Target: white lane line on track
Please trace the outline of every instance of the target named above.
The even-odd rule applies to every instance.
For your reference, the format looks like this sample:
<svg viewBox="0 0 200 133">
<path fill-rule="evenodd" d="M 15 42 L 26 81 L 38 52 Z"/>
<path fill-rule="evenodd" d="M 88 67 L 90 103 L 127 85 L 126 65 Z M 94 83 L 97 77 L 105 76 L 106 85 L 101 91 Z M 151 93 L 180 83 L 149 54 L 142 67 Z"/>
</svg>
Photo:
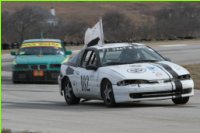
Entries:
<svg viewBox="0 0 200 133">
<path fill-rule="evenodd" d="M 172 44 L 168 45 L 160 45 L 160 47 L 175 47 L 188 46 L 188 44 Z"/>
<path fill-rule="evenodd" d="M 80 51 L 81 50 L 72 50 L 72 53 L 76 53 Z"/>
</svg>

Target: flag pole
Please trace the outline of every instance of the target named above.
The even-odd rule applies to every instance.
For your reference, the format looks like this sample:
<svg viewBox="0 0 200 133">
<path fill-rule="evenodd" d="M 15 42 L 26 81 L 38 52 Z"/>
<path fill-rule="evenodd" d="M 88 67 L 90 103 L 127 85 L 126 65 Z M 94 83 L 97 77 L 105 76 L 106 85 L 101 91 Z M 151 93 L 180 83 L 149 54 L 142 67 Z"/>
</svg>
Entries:
<svg viewBox="0 0 200 133">
<path fill-rule="evenodd" d="M 104 37 L 103 28 L 102 19 L 101 16 L 99 22 L 100 20 L 100 30 L 101 38 L 100 38 L 102 41 L 102 45 L 101 46 L 105 45 L 104 44 Z"/>
</svg>

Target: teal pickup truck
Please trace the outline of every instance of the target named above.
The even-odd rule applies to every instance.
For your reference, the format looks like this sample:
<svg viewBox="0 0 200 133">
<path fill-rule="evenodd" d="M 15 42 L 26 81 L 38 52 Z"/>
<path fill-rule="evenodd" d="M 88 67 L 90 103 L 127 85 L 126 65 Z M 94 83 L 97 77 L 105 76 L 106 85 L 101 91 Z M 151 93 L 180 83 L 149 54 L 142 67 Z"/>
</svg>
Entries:
<svg viewBox="0 0 200 133">
<path fill-rule="evenodd" d="M 15 59 L 13 60 L 12 71 L 12 79 L 13 83 L 30 82 L 57 82 L 57 78 L 59 74 L 61 64 L 67 60 L 68 60 L 70 54 L 72 54 L 72 51 L 66 50 L 64 46 L 61 41 L 62 40 L 54 39 L 29 39 L 31 40 L 26 40 L 22 43 L 20 48 L 17 53 L 14 51 L 11 52 L 11 55 L 15 56 Z"/>
</svg>

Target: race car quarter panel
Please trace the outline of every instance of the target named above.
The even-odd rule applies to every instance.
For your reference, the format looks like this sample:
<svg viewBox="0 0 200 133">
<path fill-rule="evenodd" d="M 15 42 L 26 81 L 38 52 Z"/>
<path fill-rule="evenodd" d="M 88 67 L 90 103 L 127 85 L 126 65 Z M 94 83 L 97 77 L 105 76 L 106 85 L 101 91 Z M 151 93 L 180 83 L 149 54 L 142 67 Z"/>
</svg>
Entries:
<svg viewBox="0 0 200 133">
<path fill-rule="evenodd" d="M 63 95 L 64 84 L 63 84 L 66 78 L 70 78 L 69 79 L 72 83 L 72 87 L 74 90 L 75 86 L 73 83 L 74 73 L 75 68 L 71 66 L 69 66 L 65 64 L 64 64 L 60 66 L 62 67 L 61 68 L 60 73 L 58 77 L 58 82 L 60 90 L 60 94 Z M 76 91 L 75 89 L 74 91 Z"/>
</svg>

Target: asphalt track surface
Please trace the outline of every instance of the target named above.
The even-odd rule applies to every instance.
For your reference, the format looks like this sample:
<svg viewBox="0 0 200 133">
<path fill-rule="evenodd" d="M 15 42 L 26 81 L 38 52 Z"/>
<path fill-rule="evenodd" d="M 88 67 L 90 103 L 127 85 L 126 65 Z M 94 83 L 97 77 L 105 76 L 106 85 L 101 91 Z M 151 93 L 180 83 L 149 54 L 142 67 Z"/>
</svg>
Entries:
<svg viewBox="0 0 200 133">
<path fill-rule="evenodd" d="M 12 84 L 11 79 L 11 64 L 12 58 L 8 55 L 3 55 L 2 58 L 2 99 L 3 117 L 2 115 L 3 128 L 8 128 L 14 131 L 26 130 L 33 131 L 39 131 L 43 133 L 117 133 L 162 133 L 199 133 L 200 129 L 200 91 L 195 90 L 195 96 L 192 96 L 188 104 L 179 106 L 174 105 L 171 100 L 157 101 L 140 102 L 128 104 L 121 104 L 117 107 L 113 108 L 109 108 L 105 107 L 102 101 L 87 101 L 75 106 L 69 106 L 64 103 L 64 98 L 59 95 L 58 89 L 58 85 L 54 84 Z M 170 46 L 154 47 L 162 54 L 170 58 L 175 62 L 179 64 L 185 64 L 200 63 L 200 45 L 176 45 Z"/>
</svg>

